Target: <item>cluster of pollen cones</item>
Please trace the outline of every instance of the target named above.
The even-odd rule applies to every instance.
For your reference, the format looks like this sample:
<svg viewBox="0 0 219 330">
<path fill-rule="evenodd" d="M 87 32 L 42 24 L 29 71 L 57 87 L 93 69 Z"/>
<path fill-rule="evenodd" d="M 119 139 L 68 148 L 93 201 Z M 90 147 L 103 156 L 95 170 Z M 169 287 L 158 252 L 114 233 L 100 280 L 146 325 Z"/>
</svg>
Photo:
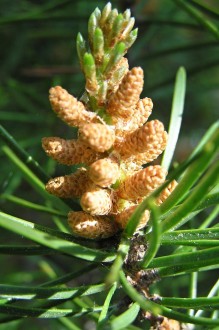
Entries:
<svg viewBox="0 0 219 330">
<path fill-rule="evenodd" d="M 134 67 L 130 71 L 127 67 L 122 78 L 117 86 L 113 86 L 112 92 L 108 95 L 104 105 L 105 114 L 111 119 L 108 124 L 95 112 L 91 111 L 89 105 L 78 100 L 60 86 L 51 87 L 49 99 L 53 110 L 67 125 L 78 127 L 78 139 L 66 140 L 59 137 L 46 137 L 41 140 L 45 152 L 59 163 L 67 165 L 84 164 L 84 167 L 80 167 L 77 171 L 71 174 L 51 179 L 46 186 L 47 192 L 62 198 L 79 198 L 82 211 L 75 212 L 71 211 L 68 215 L 68 221 L 73 233 L 82 237 L 93 239 L 106 238 L 112 236 L 119 230 L 124 229 L 132 214 L 142 200 L 149 195 L 165 181 L 167 173 L 165 169 L 158 165 L 150 165 L 143 168 L 142 165 L 152 162 L 163 152 L 167 143 L 167 134 L 162 123 L 157 120 L 147 121 L 152 111 L 153 104 L 150 98 L 139 99 L 143 88 L 143 70 L 139 67 Z M 155 202 L 159 205 L 168 197 L 177 184 L 174 180 L 161 193 Z M 150 211 L 146 210 L 139 221 L 138 229 L 143 228 L 148 222 L 150 215 Z M 128 63 L 123 56 L 122 61 Z"/>
</svg>

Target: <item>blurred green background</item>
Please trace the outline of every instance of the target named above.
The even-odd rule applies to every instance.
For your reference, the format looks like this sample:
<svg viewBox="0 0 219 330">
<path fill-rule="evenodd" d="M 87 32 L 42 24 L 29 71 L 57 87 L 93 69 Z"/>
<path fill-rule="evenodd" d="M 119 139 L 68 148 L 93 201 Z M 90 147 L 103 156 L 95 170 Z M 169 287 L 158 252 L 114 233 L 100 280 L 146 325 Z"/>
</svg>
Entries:
<svg viewBox="0 0 219 330">
<path fill-rule="evenodd" d="M 55 116 L 48 101 L 48 91 L 51 86 L 60 85 L 76 97 L 80 97 L 84 88 L 84 79 L 80 69 L 75 46 L 76 35 L 80 31 L 86 39 L 88 18 L 97 5 L 101 10 L 107 2 L 103 1 L 61 0 L 32 1 L 24 0 L 12 1 L 0 0 L 0 38 L 1 42 L 0 61 L 0 122 L 23 148 L 36 159 L 49 175 L 53 176 L 70 172 L 71 169 L 57 164 L 46 156 L 41 147 L 41 138 L 45 136 L 57 136 L 69 138 L 74 132 Z M 206 27 L 180 6 L 178 1 L 168 0 L 112 1 L 112 5 L 120 11 L 130 8 L 136 20 L 135 26 L 139 28 L 139 37 L 128 53 L 130 67 L 142 66 L 145 76 L 145 83 L 142 95 L 152 98 L 154 105 L 152 117 L 162 120 L 168 130 L 175 74 L 180 66 L 184 66 L 187 72 L 187 88 L 183 121 L 174 161 L 179 162 L 186 158 L 210 125 L 218 119 L 219 87 L 219 34 L 218 30 L 219 8 L 218 0 L 206 1 L 196 0 L 188 1 L 207 23 Z M 51 271 L 47 269 L 40 257 L 29 258 L 1 256 L 1 264 L 7 264 L 1 275 L 3 283 L 36 283 L 47 279 Z M 38 203 L 43 203 L 43 199 L 24 180 L 14 164 L 9 161 L 0 149 L 1 166 L 0 183 L 0 193 L 11 194 Z M 51 223 L 52 219 L 24 207 L 18 206 L 2 199 L 0 205 L 2 211 L 46 225 Z M 1 235 L 1 244 L 18 242 L 17 236 L 2 230 Z M 63 256 L 60 262 L 63 271 L 72 271 L 72 265 L 65 264 Z M 45 321 L 40 321 L 41 329 L 50 329 Z M 25 322 L 20 326 L 15 322 L 14 329 L 25 329 Z M 57 328 L 52 320 L 51 329 L 65 329 L 61 324 Z M 51 258 L 52 269 L 59 263 L 56 257 L 56 265 Z M 0 326 L 1 330 L 10 328 L 8 324 Z M 212 31 L 208 25 L 209 21 L 213 27 Z M 183 287 L 186 283 L 186 279 L 181 282 Z M 4 143 L 0 139 L 0 147 Z M 79 265 L 74 265 L 76 270 Z"/>
</svg>

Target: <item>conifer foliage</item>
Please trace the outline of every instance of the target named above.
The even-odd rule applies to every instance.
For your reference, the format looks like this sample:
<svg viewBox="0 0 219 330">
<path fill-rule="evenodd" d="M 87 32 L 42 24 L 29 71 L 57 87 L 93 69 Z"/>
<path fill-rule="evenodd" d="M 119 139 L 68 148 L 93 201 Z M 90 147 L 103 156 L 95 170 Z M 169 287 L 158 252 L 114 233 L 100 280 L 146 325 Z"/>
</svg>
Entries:
<svg viewBox="0 0 219 330">
<path fill-rule="evenodd" d="M 52 179 L 47 183 L 46 188 L 49 193 L 64 198 L 80 198 L 80 204 L 83 211 L 71 211 L 68 216 L 69 224 L 74 234 L 91 239 L 111 237 L 120 229 L 124 229 L 129 219 L 136 208 L 143 199 L 164 183 L 167 171 L 159 165 L 150 165 L 143 169 L 142 165 L 152 162 L 162 153 L 166 146 L 168 137 L 163 125 L 159 120 L 147 121 L 152 111 L 153 103 L 149 97 L 140 98 L 144 82 L 144 74 L 141 67 L 129 68 L 128 60 L 124 56 L 137 37 L 137 29 L 133 29 L 135 21 L 131 16 L 130 9 L 121 14 L 108 3 L 102 11 L 96 9 L 90 17 L 88 25 L 89 47 L 87 50 L 85 40 L 79 32 L 77 39 L 77 49 L 81 67 L 86 79 L 85 92 L 81 99 L 77 99 L 60 86 L 52 87 L 49 94 L 49 99 L 53 110 L 67 125 L 78 127 L 78 139 L 67 140 L 59 137 L 45 137 L 42 141 L 43 148 L 48 155 L 60 163 L 67 165 L 84 164 L 75 173 Z M 176 184 L 175 180 L 156 201 L 159 205 L 169 196 Z M 141 229 L 146 225 L 150 217 L 150 211 L 146 209 L 139 225 Z"/>
</svg>

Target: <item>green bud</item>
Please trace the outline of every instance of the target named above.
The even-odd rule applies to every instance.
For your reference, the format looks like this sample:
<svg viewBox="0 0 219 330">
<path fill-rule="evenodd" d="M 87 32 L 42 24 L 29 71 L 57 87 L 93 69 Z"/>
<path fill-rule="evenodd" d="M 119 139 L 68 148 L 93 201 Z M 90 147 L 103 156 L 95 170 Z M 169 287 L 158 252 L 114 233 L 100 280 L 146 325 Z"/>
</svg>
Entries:
<svg viewBox="0 0 219 330">
<path fill-rule="evenodd" d="M 95 15 L 97 21 L 98 23 L 101 17 L 101 12 L 99 8 L 98 7 L 94 10 L 93 14 Z"/>
<path fill-rule="evenodd" d="M 123 57 L 126 52 L 126 47 L 125 43 L 121 42 L 117 44 L 113 50 L 111 55 L 109 61 L 105 70 L 105 73 L 108 73 L 115 64 Z"/>
<path fill-rule="evenodd" d="M 124 43 L 122 42 L 121 42 L 117 44 L 114 50 L 114 61 L 113 65 L 117 63 L 121 58 L 124 54 L 126 50 L 126 47 Z"/>
<path fill-rule="evenodd" d="M 102 30 L 99 28 L 98 27 L 95 31 L 94 35 L 93 44 L 93 52 L 96 63 L 100 64 L 100 62 L 101 64 L 103 59 L 104 53 L 104 38 Z"/>
<path fill-rule="evenodd" d="M 94 12 L 93 12 L 90 17 L 88 23 L 88 33 L 90 48 L 93 49 L 93 43 L 94 33 L 97 27 L 97 19 Z"/>
<path fill-rule="evenodd" d="M 122 14 L 119 14 L 115 19 L 111 31 L 110 29 L 109 34 L 107 42 L 108 47 L 111 48 L 119 41 L 122 33 L 122 29 L 124 28 L 124 19 Z"/>
<path fill-rule="evenodd" d="M 137 38 L 138 32 L 138 28 L 137 28 L 133 30 L 124 41 L 126 48 L 126 50 L 130 48 Z"/>
<path fill-rule="evenodd" d="M 131 16 L 131 12 L 130 9 L 127 9 L 123 14 L 123 16 L 125 20 L 129 20 Z"/>
<path fill-rule="evenodd" d="M 120 81 L 121 81 L 125 74 L 127 70 L 127 67 L 123 65 L 124 66 L 121 66 L 116 70 L 113 72 L 112 78 L 111 76 L 110 80 L 113 85 L 118 85 Z"/>
<path fill-rule="evenodd" d="M 110 45 L 113 33 L 112 28 L 113 30 L 113 25 L 118 15 L 118 11 L 117 9 L 113 9 L 110 13 L 103 27 L 102 28 L 105 38 L 105 43 L 106 47 L 110 47 Z"/>
<path fill-rule="evenodd" d="M 94 58 L 93 58 L 92 54 L 89 53 L 85 53 L 83 59 L 83 65 L 86 77 L 91 77 L 94 73 L 96 71 Z"/>
<path fill-rule="evenodd" d="M 115 39 L 118 34 L 119 36 L 124 20 L 123 15 L 121 14 L 119 14 L 115 19 L 113 24 L 112 31 L 112 40 L 114 37 Z"/>
<path fill-rule="evenodd" d="M 96 70 L 95 61 L 92 55 L 93 54 L 87 53 L 84 54 L 83 62 L 83 66 L 85 74 L 86 82 L 86 88 L 87 92 L 91 95 L 93 95 L 95 94 L 98 87 L 96 76 Z"/>
<path fill-rule="evenodd" d="M 85 42 L 83 37 L 81 33 L 79 32 L 77 35 L 77 42 L 80 43 L 84 43 Z"/>
<path fill-rule="evenodd" d="M 117 9 L 113 9 L 110 13 L 107 19 L 107 22 L 106 23 L 108 31 L 110 31 L 112 28 L 113 24 L 115 20 L 118 15 L 118 11 Z"/>
<path fill-rule="evenodd" d="M 105 23 L 105 22 L 107 19 L 112 9 L 112 6 L 110 2 L 108 2 L 104 8 L 103 8 L 101 16 L 100 22 L 101 28 Z"/>
<path fill-rule="evenodd" d="M 80 34 L 82 33 L 78 33 L 77 37 L 76 42 L 77 53 L 81 64 L 82 65 L 84 55 L 86 51 L 86 45 L 85 40 L 84 40 L 82 35 Z"/>
<path fill-rule="evenodd" d="M 105 80 L 104 80 L 101 85 L 98 92 L 98 103 L 99 105 L 103 105 L 105 103 L 106 99 L 108 86 L 108 82 Z"/>
<path fill-rule="evenodd" d="M 125 28 L 122 34 L 123 38 L 123 40 L 129 37 L 131 31 L 135 23 L 135 20 L 132 16 L 127 23 Z"/>
</svg>

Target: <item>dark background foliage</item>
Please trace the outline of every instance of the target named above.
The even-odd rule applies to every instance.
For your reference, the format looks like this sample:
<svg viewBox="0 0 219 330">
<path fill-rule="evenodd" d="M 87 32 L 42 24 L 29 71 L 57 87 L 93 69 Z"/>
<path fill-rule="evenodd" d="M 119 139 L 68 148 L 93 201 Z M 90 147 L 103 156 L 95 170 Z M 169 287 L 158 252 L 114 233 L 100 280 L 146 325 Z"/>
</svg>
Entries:
<svg viewBox="0 0 219 330">
<path fill-rule="evenodd" d="M 52 113 L 48 100 L 48 91 L 51 86 L 60 85 L 78 98 L 83 93 L 84 81 L 78 62 L 75 44 L 76 37 L 79 30 L 86 38 L 88 17 L 97 6 L 102 10 L 106 1 L 62 0 L 33 1 L 23 0 L 14 1 L 0 0 L 0 38 L 1 42 L 0 61 L 0 122 L 14 137 L 41 165 L 49 175 L 66 173 L 71 170 L 48 159 L 41 148 L 41 137 L 46 136 L 54 136 L 71 137 L 73 133 Z M 186 158 L 207 129 L 218 117 L 218 106 L 219 96 L 218 92 L 219 72 L 218 43 L 219 37 L 212 33 L 178 5 L 176 0 L 120 1 L 112 1 L 113 7 L 123 11 L 129 7 L 136 20 L 135 26 L 139 28 L 139 37 L 128 53 L 130 67 L 140 66 L 144 69 L 145 81 L 143 96 L 151 97 L 154 103 L 154 111 L 151 117 L 161 119 L 168 128 L 175 74 L 180 66 L 184 66 L 188 76 L 185 109 L 181 133 L 174 160 L 179 162 Z M 6 264 L 1 273 L 2 281 L 8 283 L 36 283 L 49 274 L 50 270 L 44 268 L 42 261 L 37 257 L 28 258 L 16 257 L 2 257 L 1 265 Z M 44 200 L 38 197 L 27 183 L 23 182 L 21 176 L 1 152 L 0 188 L 2 193 L 12 194 L 39 203 Z M 195 1 L 190 1 L 203 17 L 214 24 L 218 23 L 219 14 L 218 1 Z M 48 220 L 46 216 L 41 216 L 23 207 L 16 206 L 2 199 L 0 206 L 3 211 L 27 219 L 38 216 L 38 223 L 45 224 Z M 13 243 L 17 236 L 2 231 L 1 243 Z M 60 261 L 62 271 L 72 270 L 72 266 L 64 262 L 62 257 Z M 61 324 L 56 328 L 52 320 L 51 329 L 62 329 Z M 42 328 L 49 329 L 47 323 L 42 322 Z M 13 329 L 24 329 L 24 322 L 21 328 L 16 325 Z M 51 257 L 50 263 L 56 268 Z M 181 290 L 184 285 L 184 279 L 182 279 Z M 205 7 L 199 7 L 200 2 Z M 9 324 L 4 327 L 9 329 Z"/>
</svg>

